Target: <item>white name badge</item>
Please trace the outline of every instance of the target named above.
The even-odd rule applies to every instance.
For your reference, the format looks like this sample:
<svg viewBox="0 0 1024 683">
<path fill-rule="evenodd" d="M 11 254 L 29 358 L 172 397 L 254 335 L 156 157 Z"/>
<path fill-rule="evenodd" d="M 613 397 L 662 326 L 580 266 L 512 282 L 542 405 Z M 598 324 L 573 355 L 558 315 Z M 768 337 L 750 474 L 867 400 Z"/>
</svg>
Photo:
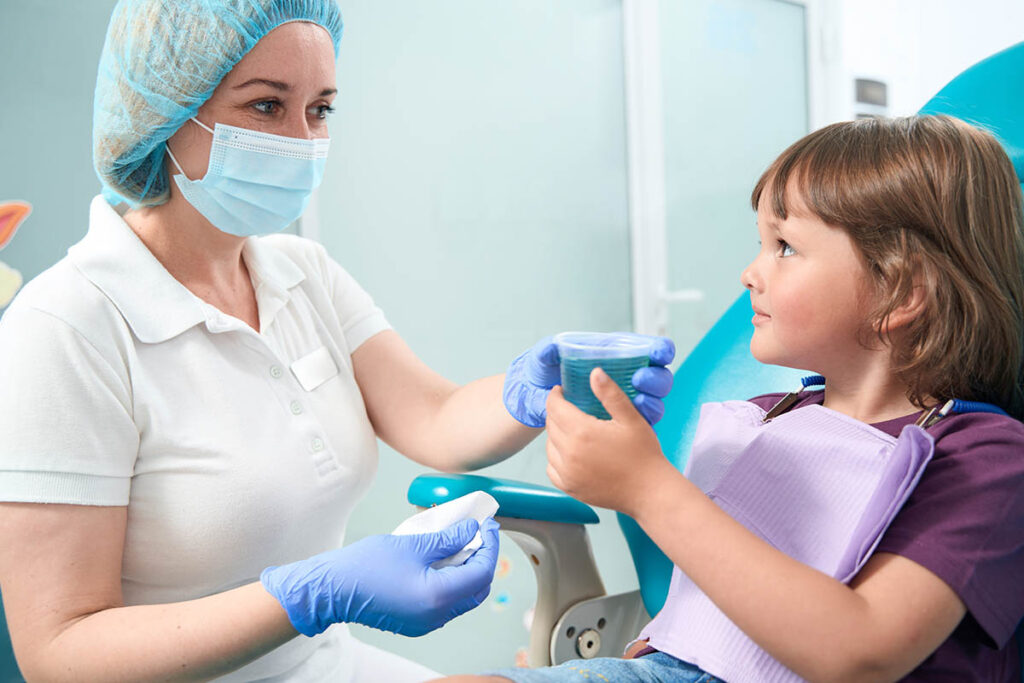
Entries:
<svg viewBox="0 0 1024 683">
<path fill-rule="evenodd" d="M 311 391 L 339 373 L 334 360 L 325 346 L 320 346 L 319 348 L 292 363 L 290 369 L 302 387 L 307 391 Z"/>
</svg>

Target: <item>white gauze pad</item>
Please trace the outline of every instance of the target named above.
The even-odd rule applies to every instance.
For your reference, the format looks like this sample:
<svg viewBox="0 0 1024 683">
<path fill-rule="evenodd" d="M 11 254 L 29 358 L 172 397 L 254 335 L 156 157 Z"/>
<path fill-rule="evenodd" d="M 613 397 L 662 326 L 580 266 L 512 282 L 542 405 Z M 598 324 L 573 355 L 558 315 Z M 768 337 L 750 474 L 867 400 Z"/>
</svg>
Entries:
<svg viewBox="0 0 1024 683">
<path fill-rule="evenodd" d="M 499 506 L 497 501 L 486 492 L 478 491 L 430 508 L 416 514 L 402 522 L 391 534 L 398 535 L 410 535 L 440 531 L 460 521 L 471 518 L 476 519 L 479 524 L 496 513 Z M 435 569 L 462 564 L 482 546 L 482 537 L 479 530 L 472 540 L 458 552 L 431 565 Z"/>
</svg>

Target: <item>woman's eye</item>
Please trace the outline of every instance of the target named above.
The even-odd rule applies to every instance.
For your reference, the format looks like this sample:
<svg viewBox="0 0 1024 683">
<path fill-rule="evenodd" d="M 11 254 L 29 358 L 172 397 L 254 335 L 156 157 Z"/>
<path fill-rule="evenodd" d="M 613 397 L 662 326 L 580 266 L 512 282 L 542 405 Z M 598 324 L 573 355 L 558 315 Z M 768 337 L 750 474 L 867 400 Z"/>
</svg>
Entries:
<svg viewBox="0 0 1024 683">
<path fill-rule="evenodd" d="M 777 240 L 778 251 L 778 255 L 782 257 L 792 256 L 796 253 L 791 246 L 787 242 L 783 240 Z"/>
<path fill-rule="evenodd" d="M 321 119 L 326 119 L 329 115 L 334 113 L 335 109 L 329 105 L 319 105 L 312 108 L 311 111 L 316 118 Z"/>
<path fill-rule="evenodd" d="M 264 114 L 271 114 L 275 113 L 278 103 L 272 100 L 258 102 L 252 105 L 258 111 Z"/>
</svg>

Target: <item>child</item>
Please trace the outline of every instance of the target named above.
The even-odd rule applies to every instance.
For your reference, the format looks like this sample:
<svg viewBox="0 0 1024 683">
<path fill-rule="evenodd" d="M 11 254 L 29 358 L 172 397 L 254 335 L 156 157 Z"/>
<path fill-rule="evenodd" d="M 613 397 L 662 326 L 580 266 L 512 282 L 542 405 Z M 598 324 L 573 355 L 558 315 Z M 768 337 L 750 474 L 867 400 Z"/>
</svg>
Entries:
<svg viewBox="0 0 1024 683">
<path fill-rule="evenodd" d="M 685 477 L 663 457 L 653 431 L 600 370 L 590 380 L 613 419 L 602 423 L 573 408 L 555 387 L 548 400 L 548 474 L 557 487 L 586 502 L 624 512 L 634 518 L 676 565 L 666 604 L 623 658 L 574 661 L 556 667 L 497 671 L 493 680 L 556 681 L 584 678 L 605 681 L 974 681 L 1020 683 L 1021 665 L 1013 634 L 1024 611 L 1024 352 L 1024 229 L 1021 190 L 1006 154 L 992 136 L 947 116 L 844 122 L 818 130 L 791 146 L 766 171 L 752 193 L 762 249 L 741 276 L 754 308 L 751 350 L 758 361 L 816 371 L 825 390 L 704 405 Z M 951 398 L 972 402 L 941 411 Z"/>
</svg>

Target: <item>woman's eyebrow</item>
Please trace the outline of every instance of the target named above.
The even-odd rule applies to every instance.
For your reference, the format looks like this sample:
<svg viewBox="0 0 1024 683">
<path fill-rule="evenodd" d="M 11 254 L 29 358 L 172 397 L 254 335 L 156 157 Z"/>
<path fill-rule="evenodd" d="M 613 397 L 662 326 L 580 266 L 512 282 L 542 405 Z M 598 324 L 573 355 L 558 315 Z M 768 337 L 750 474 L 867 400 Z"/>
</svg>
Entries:
<svg viewBox="0 0 1024 683">
<path fill-rule="evenodd" d="M 265 85 L 273 88 L 277 90 L 285 92 L 290 90 L 291 86 L 287 83 L 261 78 L 253 78 L 241 84 L 234 86 L 233 89 L 240 89 L 254 85 Z"/>
<path fill-rule="evenodd" d="M 291 90 L 291 85 L 284 82 L 261 78 L 253 78 L 241 84 L 234 86 L 233 89 L 240 89 L 255 85 L 265 85 L 282 92 L 287 92 Z M 337 88 L 326 88 L 320 92 L 320 96 L 324 97 L 332 95 L 338 92 Z"/>
</svg>

